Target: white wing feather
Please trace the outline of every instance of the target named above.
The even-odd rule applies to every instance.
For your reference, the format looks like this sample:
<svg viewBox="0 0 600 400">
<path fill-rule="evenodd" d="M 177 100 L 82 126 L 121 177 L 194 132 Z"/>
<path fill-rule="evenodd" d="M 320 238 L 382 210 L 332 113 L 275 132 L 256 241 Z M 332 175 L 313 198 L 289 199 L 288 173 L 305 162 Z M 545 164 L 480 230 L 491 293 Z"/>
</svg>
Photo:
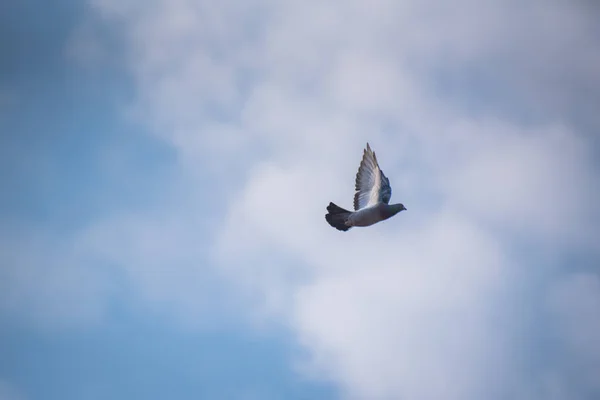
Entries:
<svg viewBox="0 0 600 400">
<path fill-rule="evenodd" d="M 357 210 L 372 206 L 380 202 L 389 203 L 391 196 L 391 189 L 389 180 L 380 169 L 375 155 L 367 142 L 367 147 L 364 151 L 363 157 L 358 171 L 356 177 L 355 187 L 356 191 L 354 198 L 354 209 Z"/>
</svg>

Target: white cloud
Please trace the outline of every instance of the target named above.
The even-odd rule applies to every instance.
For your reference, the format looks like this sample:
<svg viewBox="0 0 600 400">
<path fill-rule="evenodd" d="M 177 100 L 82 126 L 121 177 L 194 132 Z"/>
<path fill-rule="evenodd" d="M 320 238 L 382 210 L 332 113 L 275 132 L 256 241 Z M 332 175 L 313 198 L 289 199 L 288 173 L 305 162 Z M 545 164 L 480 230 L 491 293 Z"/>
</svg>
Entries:
<svg viewBox="0 0 600 400">
<path fill-rule="evenodd" d="M 496 393 L 505 381 L 505 356 L 510 351 L 506 343 L 510 333 L 499 329 L 489 322 L 499 317 L 499 294 L 506 288 L 508 271 L 502 269 L 507 264 L 493 240 L 477 229 L 449 215 L 440 215 L 425 225 L 398 235 L 391 235 L 378 246 L 369 247 L 369 253 L 353 251 L 338 252 L 338 262 L 348 265 L 361 264 L 362 268 L 357 267 L 324 276 L 297 292 L 294 323 L 304 344 L 315 350 L 319 366 L 326 372 L 342 382 L 352 398 L 457 398 L 475 398 Z"/>
<path fill-rule="evenodd" d="M 598 215 L 592 204 L 593 194 L 594 168 L 590 152 L 585 146 L 585 141 L 576 136 L 576 132 L 567 128 L 551 126 L 540 129 L 524 129 L 504 124 L 466 123 L 450 129 L 451 141 L 442 151 L 453 153 L 441 174 L 440 183 L 444 188 L 451 204 L 481 221 L 491 223 L 493 227 L 506 229 L 513 237 L 522 240 L 538 240 L 547 245 L 553 243 L 590 246 L 595 245 L 593 231 L 598 221 Z"/>
<path fill-rule="evenodd" d="M 595 304 L 600 288 L 559 270 L 558 256 L 582 250 L 597 258 L 598 215 L 591 200 L 598 195 L 595 161 L 583 126 L 599 123 L 587 104 L 598 96 L 600 48 L 592 33 L 594 14 L 572 3 L 542 2 L 463 1 L 446 6 L 433 1 L 283 1 L 225 2 L 191 1 L 120 2 L 96 0 L 93 8 L 123 27 L 138 95 L 134 110 L 147 127 L 178 149 L 184 167 L 210 177 L 210 183 L 184 193 L 200 200 L 223 199 L 227 204 L 225 216 L 185 200 L 164 210 L 164 223 L 147 225 L 147 214 L 129 224 L 109 221 L 91 236 L 102 237 L 102 250 L 123 264 L 145 298 L 177 303 L 182 314 L 193 312 L 195 283 L 204 276 L 191 267 L 207 251 L 229 280 L 254 295 L 263 311 L 291 327 L 311 354 L 307 371 L 336 381 L 349 398 L 467 399 L 587 396 L 599 392 L 592 380 L 600 361 L 585 352 L 595 345 L 596 324 L 574 316 Z M 329 200 L 349 207 L 360 153 L 365 142 L 370 140 L 394 188 L 393 200 L 403 202 L 409 210 L 375 227 L 341 234 L 327 226 L 322 215 Z M 543 341 L 545 329 L 554 331 L 562 353 L 549 350 L 557 368 L 545 369 L 536 340 Z M 553 318 L 531 328 L 535 312 L 524 312 L 522 302 L 530 302 L 533 310 L 545 309 L 548 297 Z M 165 281 L 159 270 L 171 262 L 184 277 Z M 576 380 L 564 378 L 567 363 L 583 376 Z M 192 238 L 202 235 L 213 239 L 200 246 Z M 224 224 L 201 224 L 206 214 Z"/>
</svg>

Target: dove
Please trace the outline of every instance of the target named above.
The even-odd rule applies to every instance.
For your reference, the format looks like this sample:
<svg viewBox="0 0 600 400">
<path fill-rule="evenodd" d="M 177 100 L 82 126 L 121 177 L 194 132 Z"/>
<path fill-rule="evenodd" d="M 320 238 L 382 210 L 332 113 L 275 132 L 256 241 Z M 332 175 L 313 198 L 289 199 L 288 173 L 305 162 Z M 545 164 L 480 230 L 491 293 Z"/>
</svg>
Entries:
<svg viewBox="0 0 600 400">
<path fill-rule="evenodd" d="M 388 219 L 407 208 L 401 203 L 395 204 L 389 204 L 392 192 L 389 180 L 380 168 L 375 154 L 368 143 L 367 143 L 355 180 L 354 211 L 349 211 L 331 202 L 327 207 L 328 212 L 325 216 L 326 221 L 333 227 L 341 231 L 347 231 L 353 227 L 367 227 Z"/>
</svg>

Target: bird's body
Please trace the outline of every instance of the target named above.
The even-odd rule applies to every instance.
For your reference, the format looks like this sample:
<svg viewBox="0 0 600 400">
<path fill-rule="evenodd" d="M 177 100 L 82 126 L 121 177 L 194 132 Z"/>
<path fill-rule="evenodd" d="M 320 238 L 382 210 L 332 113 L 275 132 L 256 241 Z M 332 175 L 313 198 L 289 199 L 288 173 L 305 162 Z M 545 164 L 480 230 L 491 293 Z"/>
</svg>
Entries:
<svg viewBox="0 0 600 400">
<path fill-rule="evenodd" d="M 390 218 L 399 212 L 407 209 L 401 204 L 388 204 L 391 197 L 391 188 L 388 179 L 379 167 L 375 154 L 367 143 L 359 169 L 356 176 L 354 203 L 354 211 L 348 211 L 330 202 L 327 208 L 328 212 L 325 216 L 328 223 L 333 227 L 342 231 L 346 231 L 354 226 L 359 227 L 366 227 Z"/>
</svg>

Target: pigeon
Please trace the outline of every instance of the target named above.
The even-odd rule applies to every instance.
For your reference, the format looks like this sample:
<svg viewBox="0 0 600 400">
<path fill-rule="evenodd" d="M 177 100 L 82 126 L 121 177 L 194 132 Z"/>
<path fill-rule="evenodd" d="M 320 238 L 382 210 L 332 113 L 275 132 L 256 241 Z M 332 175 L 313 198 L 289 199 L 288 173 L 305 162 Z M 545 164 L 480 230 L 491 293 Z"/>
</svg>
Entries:
<svg viewBox="0 0 600 400">
<path fill-rule="evenodd" d="M 325 216 L 326 221 L 333 227 L 341 231 L 347 231 L 353 227 L 367 227 L 387 219 L 406 209 L 404 205 L 400 203 L 396 204 L 389 204 L 392 192 L 389 180 L 380 168 L 375 154 L 367 142 L 366 148 L 356 176 L 355 187 L 356 192 L 354 196 L 354 211 L 349 211 L 340 207 L 334 203 L 330 202 L 327 208 L 328 213 Z"/>
</svg>

